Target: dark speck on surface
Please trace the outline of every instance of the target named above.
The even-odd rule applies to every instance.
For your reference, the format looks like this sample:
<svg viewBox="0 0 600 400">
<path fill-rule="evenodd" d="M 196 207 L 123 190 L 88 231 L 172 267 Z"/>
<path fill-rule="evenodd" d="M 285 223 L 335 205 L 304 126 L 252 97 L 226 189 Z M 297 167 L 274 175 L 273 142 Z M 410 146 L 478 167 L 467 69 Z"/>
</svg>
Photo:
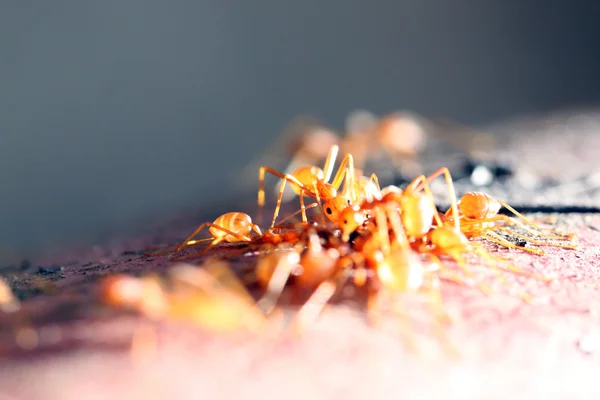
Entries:
<svg viewBox="0 0 600 400">
<path fill-rule="evenodd" d="M 125 256 L 130 255 L 142 255 L 144 253 L 141 249 L 140 251 L 126 250 L 121 253 L 121 255 Z"/>
<path fill-rule="evenodd" d="M 525 247 L 529 244 L 528 243 L 526 240 L 522 239 L 518 239 L 515 241 L 516 245 L 523 247 Z"/>
<path fill-rule="evenodd" d="M 50 267 L 39 267 L 37 273 L 41 275 L 51 275 L 61 271 L 63 271 L 64 267 L 60 266 L 52 266 Z"/>
</svg>

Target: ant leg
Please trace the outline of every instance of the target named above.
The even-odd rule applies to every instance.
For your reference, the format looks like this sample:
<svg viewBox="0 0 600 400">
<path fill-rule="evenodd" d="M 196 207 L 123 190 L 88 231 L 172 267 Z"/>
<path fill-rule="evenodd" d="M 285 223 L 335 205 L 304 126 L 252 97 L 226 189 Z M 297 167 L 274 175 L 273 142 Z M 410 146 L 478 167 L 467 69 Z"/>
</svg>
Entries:
<svg viewBox="0 0 600 400">
<path fill-rule="evenodd" d="M 273 310 L 277 303 L 293 270 L 293 265 L 287 261 L 281 262 L 281 260 L 275 268 L 267 285 L 266 292 L 259 300 L 257 304 L 262 311 L 266 314 L 270 314 Z"/>
<path fill-rule="evenodd" d="M 494 232 L 488 232 L 482 231 L 481 236 L 485 239 L 504 247 L 508 248 L 517 249 L 533 254 L 541 256 L 545 255 L 544 251 L 538 248 L 529 248 L 515 244 L 510 242 L 504 238 L 498 235 Z"/>
<path fill-rule="evenodd" d="M 483 222 L 504 222 L 508 225 L 515 225 L 521 228 L 537 238 L 551 239 L 556 240 L 571 240 L 577 235 L 573 234 L 562 234 L 555 231 L 551 229 L 547 229 L 539 228 L 534 225 L 535 229 L 532 229 L 531 225 L 527 225 L 521 222 L 517 219 L 504 215 L 494 215 L 496 216 L 486 219 L 476 220 L 471 223 L 476 223 L 476 221 Z M 547 231 L 553 232 L 550 234 L 544 234 L 540 232 Z"/>
<path fill-rule="evenodd" d="M 530 274 L 525 272 L 521 270 L 513 264 L 501 258 L 493 257 L 482 248 L 477 248 L 476 251 L 480 256 L 488 261 L 487 265 L 488 265 L 499 279 L 500 283 L 505 287 L 510 290 L 511 288 L 507 286 L 507 282 L 505 281 L 503 276 L 498 266 L 493 263 L 496 262 L 503 264 L 511 272 L 516 273 L 516 274 L 543 280 L 543 281 L 548 283 L 549 279 L 543 276 L 535 274 Z M 528 303 L 533 303 L 533 296 L 526 292 L 517 292 L 518 296 L 523 300 Z"/>
<path fill-rule="evenodd" d="M 372 181 L 375 185 L 378 191 L 381 191 L 381 189 L 377 175 L 374 172 L 370 177 L 369 181 Z"/>
<path fill-rule="evenodd" d="M 332 280 L 328 280 L 321 283 L 307 301 L 298 312 L 293 324 L 294 330 L 298 333 L 303 330 L 310 323 L 315 321 L 319 314 L 320 314 L 336 291 L 336 285 Z"/>
<path fill-rule="evenodd" d="M 479 247 L 475 249 L 476 253 L 484 259 L 488 261 L 487 266 L 491 269 L 494 274 L 499 282 L 505 287 L 507 287 L 507 284 L 501 271 L 494 263 L 494 261 L 502 262 L 511 268 L 518 270 L 520 274 L 524 273 L 515 266 L 501 259 L 497 259 L 489 254 L 484 250 Z M 518 294 L 521 299 L 528 303 L 531 303 L 533 299 L 531 295 L 525 292 L 519 292 Z M 460 256 L 456 255 L 452 257 L 461 265 L 466 265 L 465 261 Z"/>
<path fill-rule="evenodd" d="M 499 230 L 510 234 L 520 238 L 528 241 L 536 245 L 545 246 L 558 247 L 566 249 L 570 249 L 572 250 L 577 248 L 577 244 L 568 244 L 554 243 L 536 239 L 537 238 L 524 235 L 520 234 L 509 229 L 504 227 L 495 227 Z"/>
<path fill-rule="evenodd" d="M 377 226 L 377 234 L 382 252 L 387 256 L 390 252 L 390 248 L 389 231 L 386 215 L 384 211 L 379 207 L 375 207 L 373 211 L 375 215 L 375 222 Z"/>
<path fill-rule="evenodd" d="M 375 186 L 379 194 L 381 191 L 381 189 L 377 175 L 374 173 L 370 176 L 369 181 L 369 183 L 373 183 Z"/>
<path fill-rule="evenodd" d="M 285 179 L 293 183 L 305 191 L 309 192 L 311 191 L 297 179 L 292 175 L 288 174 L 284 174 L 267 166 L 261 166 L 259 169 L 259 180 L 258 203 L 259 206 L 264 206 L 265 200 L 265 192 L 264 185 L 265 175 L 267 172 L 281 179 Z"/>
<path fill-rule="evenodd" d="M 439 274 L 440 272 L 441 279 L 447 280 L 454 283 L 461 285 L 470 286 L 471 282 L 465 280 L 453 271 L 449 270 L 436 255 L 432 254 L 427 254 L 428 258 L 436 265 L 436 269 Z"/>
<path fill-rule="evenodd" d="M 167 255 L 176 252 L 176 248 L 180 245 L 166 245 L 168 246 L 163 246 L 150 248 L 146 249 L 143 255 L 145 257 L 157 257 Z M 213 238 L 207 238 L 199 240 L 191 241 L 193 246 L 197 243 L 206 241 L 213 240 Z M 163 249 L 171 249 L 169 250 L 156 253 L 146 253 L 146 251 L 153 251 L 160 250 Z"/>
<path fill-rule="evenodd" d="M 220 241 L 223 240 L 226 236 L 230 235 L 236 238 L 242 242 L 251 241 L 251 238 L 241 235 L 232 231 L 228 229 L 215 224 L 211 222 L 205 222 L 198 227 L 182 244 L 177 247 L 176 251 L 180 251 L 188 245 L 188 242 L 192 240 L 200 231 L 206 227 L 214 228 L 226 233 Z"/>
<path fill-rule="evenodd" d="M 282 219 L 279 223 L 272 228 L 269 229 L 268 232 L 272 231 L 274 229 L 289 227 L 287 226 L 282 224 L 287 221 L 288 221 L 304 211 L 317 207 L 319 204 L 315 202 L 310 204 L 302 209 L 296 211 Z M 292 225 L 288 226 L 292 228 L 295 226 Z"/>
<path fill-rule="evenodd" d="M 180 257 L 173 260 L 182 261 L 199 257 L 207 253 L 211 249 L 221 242 L 225 240 L 226 237 L 231 235 L 236 238 L 240 242 L 251 242 L 252 238 L 246 236 L 240 235 L 234 232 L 215 224 L 211 223 L 206 223 L 202 225 L 218 229 L 226 233 L 227 234 L 217 238 L 214 238 L 210 245 L 203 250 L 195 256 L 187 257 Z M 205 240 L 203 239 L 199 241 L 192 240 L 188 239 L 178 247 L 176 251 L 180 251 L 188 245 L 191 240 L 194 245 L 195 244 Z M 199 231 L 197 228 L 197 232 L 189 237 L 191 238 L 195 236 Z M 207 238 L 208 241 L 211 238 Z M 202 226 L 199 229 L 204 227 Z"/>
<path fill-rule="evenodd" d="M 284 191 L 286 182 L 288 181 L 297 185 L 302 189 L 302 193 L 306 192 L 307 193 L 313 193 L 310 189 L 305 186 L 294 177 L 291 175 L 284 175 L 279 177 L 283 180 L 282 181 L 278 197 L 277 202 L 272 221 L 270 228 L 271 230 L 275 225 L 275 223 L 280 210 Z M 304 208 L 302 208 L 303 212 L 303 217 L 305 217 L 305 213 Z"/>
<path fill-rule="evenodd" d="M 364 200 L 371 203 L 375 199 L 381 199 L 383 195 L 382 194 L 378 179 L 374 172 L 369 179 L 364 187 L 365 195 Z"/>
<path fill-rule="evenodd" d="M 434 211 L 434 218 L 439 227 L 443 225 L 438 209 L 435 204 L 435 200 L 432 193 L 428 183 L 426 182 L 427 178 L 423 175 L 418 176 L 420 177 L 415 178 L 411 184 L 421 181 L 423 185 L 422 189 L 424 190 L 425 194 L 429 201 L 433 211 Z M 408 190 L 403 193 L 409 193 L 406 195 L 411 195 L 415 190 Z M 457 227 L 460 226 L 456 222 Z"/>
<path fill-rule="evenodd" d="M 473 278 L 473 272 L 469 267 L 466 261 L 458 254 L 446 254 L 448 255 L 456 262 L 459 267 L 469 278 Z"/>
<path fill-rule="evenodd" d="M 402 250 L 407 252 L 410 251 L 410 247 L 407 236 L 402 224 L 399 213 L 389 204 L 388 204 L 386 212 L 387 217 L 390 223 L 392 231 L 395 237 L 395 241 L 401 246 Z"/>
<path fill-rule="evenodd" d="M 464 259 L 460 255 L 456 254 L 451 254 L 452 259 L 456 262 L 459 267 L 467 276 L 469 280 L 474 280 L 473 273 Z M 475 282 L 480 291 L 486 295 L 490 295 L 494 292 L 489 286 L 485 284 L 480 282 Z M 445 270 L 448 270 L 443 264 L 440 259 L 436 256 L 434 260 L 438 263 L 439 266 Z"/>
<path fill-rule="evenodd" d="M 181 244 L 176 248 L 176 251 L 180 251 L 185 247 L 186 247 L 189 241 L 190 241 L 206 227 L 208 227 L 210 223 L 206 222 L 197 227 L 197 229 Z"/>
<path fill-rule="evenodd" d="M 299 196 L 301 209 L 302 218 L 302 222 L 305 223 L 307 223 L 306 209 L 304 203 L 304 192 L 302 191 Z"/>
<path fill-rule="evenodd" d="M 428 177 L 420 185 L 416 187 L 416 191 L 417 190 L 421 189 L 421 185 L 427 185 L 436 178 L 441 175 L 444 175 L 448 189 L 448 193 L 450 198 L 452 214 L 455 222 L 455 226 L 457 230 L 460 230 L 460 226 L 458 208 L 456 194 L 452 178 L 450 172 L 447 167 L 440 168 Z"/>
<path fill-rule="evenodd" d="M 331 177 L 336 159 L 339 151 L 339 146 L 337 145 L 333 145 L 330 150 L 328 154 L 327 158 L 325 162 L 323 171 L 324 173 L 324 182 L 328 182 Z"/>
<path fill-rule="evenodd" d="M 220 237 L 213 240 L 210 245 L 209 245 L 198 254 L 198 256 L 201 256 L 207 253 L 210 249 L 214 247 L 221 242 L 224 241 L 224 237 Z"/>
<path fill-rule="evenodd" d="M 556 237 L 551 235 L 539 235 L 517 220 L 513 218 L 503 215 L 498 215 L 492 218 L 472 220 L 470 219 L 462 221 L 461 229 L 465 232 L 471 232 L 484 234 L 483 231 L 490 231 L 497 230 L 505 232 L 528 241 L 536 245 L 558 247 L 568 249 L 576 249 L 577 245 L 573 243 L 569 244 L 555 243 L 547 242 L 539 239 L 561 240 Z M 486 227 L 484 224 L 493 224 L 496 222 L 506 222 L 506 224 L 516 225 L 523 229 L 533 236 L 524 235 L 509 229 L 503 226 L 499 226 L 491 225 Z M 537 252 L 535 250 L 523 248 L 522 246 L 515 246 L 518 248 L 541 255 L 544 255 L 543 251 Z M 467 229 L 471 226 L 475 226 L 475 229 Z M 515 247 L 513 246 L 505 246 L 508 247 Z"/>
<path fill-rule="evenodd" d="M 355 204 L 357 200 L 357 197 L 355 185 L 355 179 L 356 181 L 355 173 L 353 156 L 351 154 L 347 154 L 345 158 L 342 161 L 335 176 L 334 177 L 332 182 L 332 186 L 337 190 L 341 185 L 342 181 L 344 181 L 344 194 L 349 195 L 352 204 Z"/>
<path fill-rule="evenodd" d="M 569 239 L 572 237 L 569 235 L 564 235 L 559 233 L 554 230 L 550 229 L 543 229 L 539 227 L 530 220 L 517 211 L 512 207 L 505 202 L 501 200 L 496 199 L 500 204 L 511 212 L 516 216 L 522 220 L 528 225 L 540 232 L 544 230 L 545 230 L 549 231 L 553 233 L 557 236 L 562 237 Z"/>
<path fill-rule="evenodd" d="M 440 279 L 434 274 L 432 274 L 430 280 L 427 290 L 427 294 L 430 301 L 430 312 L 435 318 L 435 331 L 439 341 L 446 352 L 451 355 L 458 358 L 459 356 L 457 349 L 451 344 L 445 332 L 444 326 L 452 322 L 450 317 L 444 310 L 443 303 L 443 299 L 440 288 Z"/>
<path fill-rule="evenodd" d="M 195 240 L 190 240 L 187 242 L 186 247 L 188 247 L 203 243 L 205 242 L 214 240 L 214 238 L 210 237 L 211 238 L 206 238 Z"/>
<path fill-rule="evenodd" d="M 315 192 L 317 203 L 320 208 L 319 218 L 320 218 L 321 225 L 324 226 L 326 225 L 325 211 L 324 210 L 323 205 L 321 201 L 320 195 L 318 190 L 315 191 Z"/>
</svg>

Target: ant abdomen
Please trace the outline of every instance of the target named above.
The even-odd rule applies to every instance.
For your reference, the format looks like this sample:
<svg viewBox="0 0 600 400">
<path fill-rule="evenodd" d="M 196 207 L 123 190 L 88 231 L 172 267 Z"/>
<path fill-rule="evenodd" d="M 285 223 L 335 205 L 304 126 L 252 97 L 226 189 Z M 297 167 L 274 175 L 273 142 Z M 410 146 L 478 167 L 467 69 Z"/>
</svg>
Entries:
<svg viewBox="0 0 600 400">
<path fill-rule="evenodd" d="M 240 240 L 238 235 L 237 237 L 215 227 L 215 225 L 224 228 L 242 236 L 248 236 L 253 228 L 252 218 L 247 214 L 239 212 L 231 212 L 222 215 L 214 221 L 212 226 L 209 227 L 209 232 L 212 237 L 221 239 L 227 242 L 237 242 Z"/>
<path fill-rule="evenodd" d="M 501 204 L 496 200 L 487 194 L 480 192 L 469 192 L 462 196 L 458 204 L 458 207 L 460 211 L 465 217 L 475 219 L 481 219 L 490 218 L 498 214 L 501 207 Z"/>
</svg>

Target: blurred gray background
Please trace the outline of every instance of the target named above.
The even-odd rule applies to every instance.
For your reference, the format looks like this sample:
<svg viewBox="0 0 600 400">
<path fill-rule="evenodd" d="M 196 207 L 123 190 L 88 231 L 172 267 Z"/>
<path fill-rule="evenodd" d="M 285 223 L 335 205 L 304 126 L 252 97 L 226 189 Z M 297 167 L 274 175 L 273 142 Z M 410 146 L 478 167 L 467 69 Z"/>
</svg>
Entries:
<svg viewBox="0 0 600 400">
<path fill-rule="evenodd" d="M 600 98 L 600 27 L 597 21 L 599 2 L 554 2 L 480 1 L 367 1 L 337 0 L 271 1 L 215 0 L 207 1 L 107 0 L 92 2 L 58 0 L 4 2 L 0 9 L 0 180 L 0 248 L 26 254 L 57 244 L 94 241 L 101 232 L 118 231 L 149 215 L 173 212 L 191 205 L 201 207 L 231 194 L 231 175 L 260 153 L 296 114 L 313 114 L 340 128 L 347 113 L 358 106 L 379 113 L 402 109 L 449 117 L 469 124 L 484 125 L 514 116 L 598 102 Z"/>
</svg>

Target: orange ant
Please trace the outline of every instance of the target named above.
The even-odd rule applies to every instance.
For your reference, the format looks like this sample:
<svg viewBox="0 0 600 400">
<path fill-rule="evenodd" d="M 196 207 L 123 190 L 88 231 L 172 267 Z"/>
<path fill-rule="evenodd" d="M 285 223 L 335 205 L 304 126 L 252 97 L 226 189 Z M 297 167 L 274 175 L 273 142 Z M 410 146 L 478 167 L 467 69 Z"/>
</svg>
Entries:
<svg viewBox="0 0 600 400">
<path fill-rule="evenodd" d="M 294 288 L 298 290 L 313 290 L 312 294 L 300 309 L 292 323 L 294 329 L 301 330 L 316 318 L 334 295 L 355 272 L 351 270 L 357 253 L 351 253 L 347 244 L 343 243 L 331 232 L 327 231 L 328 238 L 325 244 L 321 243 L 321 237 L 314 227 L 304 227 L 302 234 L 302 247 L 267 253 L 259 259 L 256 269 L 256 277 L 260 285 L 265 289 L 265 293 L 258 303 L 265 313 L 271 313 L 282 293 L 289 278 L 293 276 L 294 280 Z M 355 280 L 360 280 L 357 273 Z"/>
<path fill-rule="evenodd" d="M 481 237 L 507 248 L 520 249 L 527 252 L 539 255 L 545 255 L 544 251 L 538 248 L 530 248 L 511 243 L 493 231 L 501 231 L 526 240 L 534 244 L 559 247 L 569 249 L 577 248 L 576 244 L 553 243 L 536 239 L 569 240 L 577 236 L 573 234 L 561 234 L 552 230 L 547 234 L 542 233 L 543 230 L 502 200 L 498 200 L 483 192 L 469 192 L 462 196 L 458 204 L 461 231 L 468 237 Z M 503 226 L 499 226 L 500 223 L 519 227 L 533 236 L 528 236 L 520 234 Z M 525 223 L 505 215 L 497 215 L 503 206 Z M 445 217 L 449 217 L 447 212 Z"/>
<path fill-rule="evenodd" d="M 383 208 L 376 208 L 374 219 L 378 221 L 378 228 L 367 242 L 363 244 L 360 253 L 344 251 L 341 243 L 328 248 L 322 245 L 318 234 L 312 229 L 307 230 L 307 246 L 301 253 L 288 252 L 278 255 L 270 254 L 259 260 L 257 268 L 258 279 L 262 286 L 267 288 L 267 294 L 258 302 L 272 308 L 290 275 L 294 275 L 296 284 L 299 288 L 314 289 L 312 296 L 299 311 L 295 323 L 297 327 L 305 326 L 309 321 L 313 320 L 345 281 L 353 275 L 355 285 L 362 286 L 366 283 L 367 271 L 373 271 L 384 289 L 395 292 L 411 291 L 421 287 L 424 273 L 419 257 L 410 247 L 397 212 L 391 205 L 387 210 L 391 223 L 395 243 L 390 244 L 386 219 Z M 436 312 L 440 312 L 441 302 L 435 304 Z"/>
<path fill-rule="evenodd" d="M 200 254 L 202 254 L 219 243 L 223 241 L 230 243 L 241 242 L 250 242 L 254 239 L 250 236 L 253 231 L 258 235 L 263 236 L 262 232 L 258 226 L 252 222 L 251 217 L 247 214 L 239 212 L 230 212 L 220 216 L 213 222 L 206 222 L 197 227 L 195 231 L 181 244 L 175 250 L 180 251 L 187 246 L 201 242 L 193 239 L 207 226 L 211 237 L 207 240 L 212 240 L 211 244 Z"/>
<path fill-rule="evenodd" d="M 375 227 L 377 232 L 378 242 L 386 255 L 390 248 L 388 233 L 388 221 L 398 221 L 391 224 L 393 236 L 397 238 L 404 236 L 398 233 L 401 228 L 410 242 L 417 246 L 420 252 L 427 252 L 442 269 L 443 265 L 436 255 L 450 255 L 467 275 L 471 277 L 471 272 L 461 254 L 466 253 L 476 253 L 488 261 L 488 266 L 493 269 L 500 278 L 500 273 L 494 262 L 505 262 L 505 260 L 493 257 L 481 248 L 472 246 L 461 231 L 458 215 L 458 208 L 449 171 L 445 168 L 441 168 L 429 177 L 419 176 L 411 183 L 405 191 L 389 190 L 380 200 L 346 208 L 341 214 L 338 224 L 342 231 L 342 240 L 348 240 L 351 233 L 366 224 L 368 230 L 368 223 Z M 454 215 L 454 226 L 450 227 L 443 224 L 428 187 L 430 181 L 441 174 L 445 175 L 449 188 L 452 206 L 448 212 Z M 507 264 L 511 271 L 523 274 L 521 270 L 511 264 Z M 427 194 L 422 196 L 416 191 L 422 188 Z M 479 285 L 481 291 L 490 292 L 485 286 Z"/>
<path fill-rule="evenodd" d="M 456 228 L 459 229 L 457 201 L 451 175 L 447 168 L 442 167 L 428 177 L 421 175 L 413 180 L 404 191 L 392 186 L 385 188 L 380 193 L 384 195 L 373 201 L 366 201 L 356 206 L 349 206 L 340 214 L 336 222 L 342 231 L 342 238 L 347 241 L 351 233 L 364 224 L 372 212 L 383 204 L 391 204 L 395 206 L 395 212 L 400 214 L 401 223 L 409 240 L 413 241 L 423 238 L 430 230 L 435 219 L 438 226 L 443 225 L 429 186 L 429 182 L 441 175 L 445 176 L 451 201 L 451 211 L 457 218 L 455 222 Z M 426 193 L 420 193 L 421 189 Z"/>
<path fill-rule="evenodd" d="M 355 197 L 354 202 L 343 196 L 337 196 L 326 200 L 323 204 L 322 209 L 329 220 L 335 223 L 339 221 L 340 215 L 343 210 L 349 206 L 357 205 L 366 201 L 371 202 L 377 199 L 380 199 L 382 195 L 382 191 L 380 187 L 378 178 L 376 174 L 372 174 L 369 178 L 362 176 L 354 177 L 353 182 L 353 190 Z"/>
<path fill-rule="evenodd" d="M 174 267 L 170 272 L 170 289 L 156 276 L 148 276 L 140 278 L 124 275 L 115 275 L 108 277 L 102 282 L 101 293 L 103 302 L 111 306 L 132 308 L 150 318 L 184 319 L 202 328 L 220 331 L 229 331 L 242 327 L 257 331 L 265 327 L 266 319 L 242 284 L 224 262 L 208 262 L 200 268 L 184 264 Z"/>
<path fill-rule="evenodd" d="M 461 279 L 445 269 L 444 265 L 426 265 L 419 254 L 411 248 L 410 242 L 401 220 L 395 202 L 383 202 L 372 208 L 373 215 L 365 229 L 369 234 L 366 240 L 355 242 L 367 269 L 374 272 L 377 284 L 370 286 L 371 292 L 368 303 L 370 316 L 376 317 L 376 304 L 381 302 L 383 298 L 411 292 L 426 292 L 430 301 L 430 312 L 435 315 L 438 337 L 443 343 L 447 344 L 441 327 L 449 319 L 443 309 L 440 287 L 440 278 L 453 280 L 462 283 Z"/>
<path fill-rule="evenodd" d="M 258 203 L 259 207 L 264 206 L 265 200 L 265 191 L 264 187 L 265 175 L 267 172 L 283 180 L 282 181 L 279 192 L 271 226 L 274 226 L 281 207 L 282 200 L 286 182 L 290 182 L 293 191 L 300 196 L 300 201 L 301 209 L 304 209 L 304 203 L 303 196 L 306 195 L 310 197 L 316 198 L 319 203 L 321 199 L 326 201 L 337 197 L 340 186 L 344 181 L 344 191 L 340 194 L 343 198 L 345 203 L 351 203 L 356 202 L 356 196 L 354 180 L 355 172 L 353 158 L 351 154 L 346 154 L 330 184 L 329 182 L 333 173 L 335 160 L 339 151 L 339 146 L 335 145 L 331 147 L 323 169 L 315 166 L 308 166 L 300 167 L 291 174 L 284 174 L 267 166 L 261 166 L 259 170 L 259 180 Z M 302 215 L 302 221 L 307 222 L 306 214 L 303 210 Z"/>
<path fill-rule="evenodd" d="M 324 158 L 327 146 L 337 144 L 344 153 L 350 153 L 354 155 L 357 168 L 362 170 L 367 158 L 374 156 L 379 151 L 384 150 L 395 160 L 399 156 L 405 158 L 413 158 L 424 149 L 426 136 L 422 124 L 418 122 L 416 116 L 406 112 L 394 112 L 379 118 L 372 113 L 364 110 L 354 110 L 347 116 L 345 133 L 341 138 L 315 121 L 303 121 L 305 126 L 303 135 L 298 139 L 292 141 L 293 160 L 285 171 L 290 171 L 298 164 L 296 160 L 299 158 L 314 163 Z"/>
<path fill-rule="evenodd" d="M 339 270 L 342 263 L 340 263 L 341 253 L 336 247 L 324 247 L 321 243 L 321 238 L 315 229 L 309 226 L 305 228 L 301 236 L 304 241 L 302 248 L 287 250 L 278 253 L 269 252 L 259 259 L 256 269 L 256 276 L 260 285 L 266 289 L 266 293 L 259 303 L 266 313 L 273 308 L 286 283 L 292 274 L 295 278 L 295 283 L 299 289 L 315 289 L 325 282 L 330 280 Z"/>
<path fill-rule="evenodd" d="M 437 264 L 441 267 L 442 263 L 438 256 L 446 255 L 451 257 L 466 274 L 471 277 L 472 273 L 463 257 L 464 254 L 474 253 L 486 261 L 486 266 L 492 269 L 498 280 L 504 285 L 505 282 L 498 264 L 502 264 L 510 271 L 517 274 L 539 279 L 544 282 L 548 282 L 550 279 L 538 274 L 530 274 L 523 271 L 503 258 L 493 256 L 486 251 L 480 246 L 475 245 L 461 232 L 449 226 L 439 226 L 432 229 L 427 236 L 427 244 L 422 244 L 419 251 L 428 253 Z M 527 293 L 519 293 L 519 295 L 525 302 L 532 302 L 532 297 Z M 489 288 L 483 285 L 479 285 L 480 289 L 485 292 L 489 293 Z"/>
<path fill-rule="evenodd" d="M 239 212 L 234 212 L 226 213 L 220 216 L 213 222 L 206 222 L 198 226 L 192 234 L 188 238 L 175 248 L 174 252 L 178 252 L 189 246 L 196 245 L 207 241 L 211 241 L 210 245 L 197 255 L 196 257 L 203 255 L 215 246 L 222 242 L 233 243 L 238 243 L 242 242 L 249 243 L 271 243 L 276 244 L 283 241 L 288 242 L 293 241 L 296 236 L 291 232 L 286 232 L 282 234 L 276 233 L 277 230 L 283 228 L 282 223 L 294 217 L 299 213 L 318 206 L 318 203 L 313 203 L 289 215 L 280 222 L 280 225 L 271 227 L 267 232 L 263 233 L 258 225 L 253 223 L 251 217 L 247 214 Z M 198 240 L 194 239 L 201 231 L 207 227 L 211 237 Z M 158 256 L 171 253 L 170 251 L 151 255 Z M 251 236 L 252 232 L 259 236 Z"/>
</svg>

